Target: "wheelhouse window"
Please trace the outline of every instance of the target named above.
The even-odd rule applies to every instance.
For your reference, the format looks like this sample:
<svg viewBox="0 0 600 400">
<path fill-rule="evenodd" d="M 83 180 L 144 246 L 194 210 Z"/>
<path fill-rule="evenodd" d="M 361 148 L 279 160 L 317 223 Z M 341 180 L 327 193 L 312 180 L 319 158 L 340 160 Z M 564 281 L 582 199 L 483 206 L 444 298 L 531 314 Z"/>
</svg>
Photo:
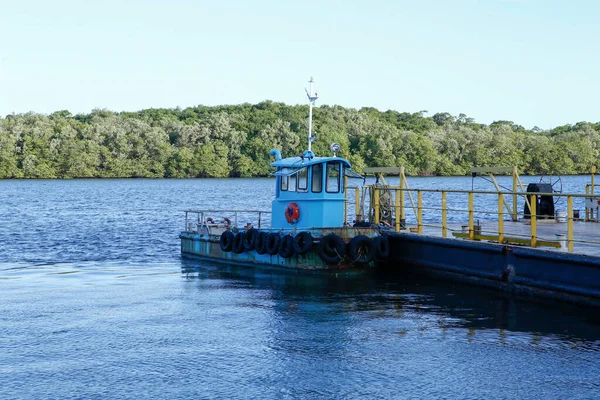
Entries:
<svg viewBox="0 0 600 400">
<path fill-rule="evenodd" d="M 297 177 L 298 173 L 294 174 L 289 177 L 289 182 L 288 191 L 296 191 L 296 185 Z"/>
<path fill-rule="evenodd" d="M 285 176 L 281 176 L 280 179 L 280 190 L 282 191 L 286 191 L 288 190 L 289 182 L 289 177 Z"/>
<path fill-rule="evenodd" d="M 312 192 L 315 193 L 320 193 L 322 190 L 322 182 L 323 168 L 322 164 L 316 164 L 312 166 Z"/>
<path fill-rule="evenodd" d="M 340 181 L 341 177 L 340 170 L 340 162 L 327 162 L 326 167 L 326 174 L 327 178 L 326 185 L 326 192 L 331 193 L 336 193 L 340 192 Z"/>
<path fill-rule="evenodd" d="M 308 168 L 302 168 L 297 174 L 297 187 L 298 191 L 307 191 L 308 187 Z"/>
</svg>

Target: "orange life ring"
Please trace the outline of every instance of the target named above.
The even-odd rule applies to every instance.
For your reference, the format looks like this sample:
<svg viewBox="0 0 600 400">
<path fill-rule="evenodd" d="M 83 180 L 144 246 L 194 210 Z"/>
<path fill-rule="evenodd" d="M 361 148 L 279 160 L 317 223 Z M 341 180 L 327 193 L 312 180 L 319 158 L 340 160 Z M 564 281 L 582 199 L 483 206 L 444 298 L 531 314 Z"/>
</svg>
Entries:
<svg viewBox="0 0 600 400">
<path fill-rule="evenodd" d="M 209 218 L 205 218 L 207 219 L 205 220 L 207 224 L 214 224 L 214 220 L 210 217 L 207 217 Z"/>
<path fill-rule="evenodd" d="M 297 204 L 295 203 L 291 203 L 286 206 L 285 211 L 285 217 L 288 223 L 293 224 L 297 223 L 299 218 L 299 208 Z"/>
<path fill-rule="evenodd" d="M 225 224 L 227 228 L 231 226 L 231 220 L 229 218 L 225 217 L 224 216 L 223 221 Z"/>
</svg>

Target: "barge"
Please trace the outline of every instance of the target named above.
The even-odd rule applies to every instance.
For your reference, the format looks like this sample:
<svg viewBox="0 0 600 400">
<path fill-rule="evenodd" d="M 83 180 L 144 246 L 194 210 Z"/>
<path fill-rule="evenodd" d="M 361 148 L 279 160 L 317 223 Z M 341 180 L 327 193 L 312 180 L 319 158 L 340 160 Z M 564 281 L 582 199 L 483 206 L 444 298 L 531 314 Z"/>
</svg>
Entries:
<svg viewBox="0 0 600 400">
<path fill-rule="evenodd" d="M 396 186 L 377 183 L 366 188 L 373 193 L 369 216 L 375 223 L 390 222 L 393 229 L 388 234 L 391 252 L 387 267 L 394 270 L 436 278 L 441 277 L 477 285 L 497 288 L 505 292 L 555 299 L 600 307 L 600 198 L 594 192 L 594 167 L 592 171 L 592 183 L 587 185 L 584 194 L 571 194 L 552 190 L 553 183 L 522 184 L 515 168 L 475 168 L 476 173 L 489 173 L 496 191 L 410 188 L 401 168 L 396 168 L 395 172 L 400 174 L 400 184 Z M 513 174 L 513 190 L 502 190 L 493 177 L 492 171 L 508 172 Z M 576 207 L 585 207 L 585 213 L 581 213 Z"/>
</svg>

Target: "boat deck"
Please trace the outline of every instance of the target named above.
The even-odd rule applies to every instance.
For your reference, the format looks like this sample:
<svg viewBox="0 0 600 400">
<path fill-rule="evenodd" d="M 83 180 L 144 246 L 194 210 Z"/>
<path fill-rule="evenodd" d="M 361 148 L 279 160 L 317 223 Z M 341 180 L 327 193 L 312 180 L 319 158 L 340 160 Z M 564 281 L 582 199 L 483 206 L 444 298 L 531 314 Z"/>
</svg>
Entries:
<svg viewBox="0 0 600 400">
<path fill-rule="evenodd" d="M 574 248 L 573 253 L 600 257 L 600 223 L 579 221 L 574 221 Z M 556 246 L 560 246 L 560 239 L 564 240 L 562 248 L 538 245 L 539 249 L 561 252 L 566 252 L 567 223 L 559 223 L 554 220 L 547 220 L 537 219 L 537 239 L 539 243 L 550 242 Z M 504 234 L 510 243 L 514 243 L 510 238 L 522 241 L 531 239 L 530 220 L 517 221 L 507 220 L 504 223 Z M 466 240 L 463 229 L 468 223 L 448 223 L 446 237 L 450 240 Z M 481 224 L 481 241 L 487 241 L 494 242 L 489 237 L 498 236 L 498 227 L 495 221 L 486 221 Z M 427 236 L 442 237 L 442 230 L 440 225 L 423 225 L 422 234 Z M 411 234 L 416 234 L 417 224 L 407 224 L 406 229 L 400 232 Z M 561 239 L 558 235 L 565 235 Z"/>
</svg>

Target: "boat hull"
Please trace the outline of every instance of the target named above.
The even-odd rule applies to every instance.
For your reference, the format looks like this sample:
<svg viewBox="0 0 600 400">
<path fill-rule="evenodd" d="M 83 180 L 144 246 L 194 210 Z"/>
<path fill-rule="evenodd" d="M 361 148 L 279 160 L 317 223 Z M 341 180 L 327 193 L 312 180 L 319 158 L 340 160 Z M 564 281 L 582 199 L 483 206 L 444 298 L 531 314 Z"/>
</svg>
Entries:
<svg viewBox="0 0 600 400">
<path fill-rule="evenodd" d="M 375 268 L 375 262 L 358 265 L 352 263 L 346 259 L 336 264 L 328 264 L 323 262 L 317 254 L 314 248 L 304 255 L 295 254 L 288 258 L 277 255 L 259 254 L 255 251 L 245 251 L 239 254 L 222 251 L 219 242 L 220 236 L 183 232 L 180 234 L 181 244 L 181 253 L 183 257 L 191 257 L 223 263 L 256 267 L 265 267 L 290 270 L 311 271 L 348 272 L 361 272 Z M 332 230 L 338 234 L 345 233 L 341 238 L 347 237 L 355 231 L 372 236 L 374 232 L 368 229 L 338 229 Z"/>
</svg>

